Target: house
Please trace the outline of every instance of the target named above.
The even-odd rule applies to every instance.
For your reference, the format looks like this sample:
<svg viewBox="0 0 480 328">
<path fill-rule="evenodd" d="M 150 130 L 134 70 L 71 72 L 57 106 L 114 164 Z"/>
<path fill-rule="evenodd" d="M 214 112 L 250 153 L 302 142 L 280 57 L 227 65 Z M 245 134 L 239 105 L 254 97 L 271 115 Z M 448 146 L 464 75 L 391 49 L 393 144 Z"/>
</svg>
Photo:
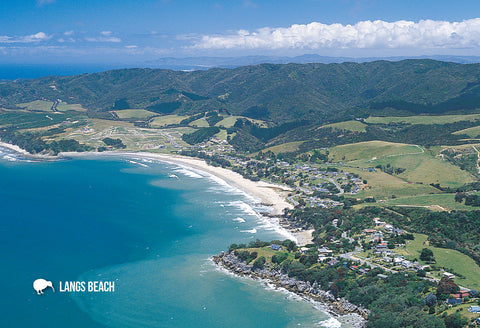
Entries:
<svg viewBox="0 0 480 328">
<path fill-rule="evenodd" d="M 379 218 L 374 218 L 373 221 L 374 219 L 375 226 L 384 226 L 386 223 L 380 220 L 382 219 Z"/>
<path fill-rule="evenodd" d="M 377 278 L 378 277 L 382 279 L 385 279 L 389 276 L 382 274 L 377 274 Z"/>
<path fill-rule="evenodd" d="M 480 313 L 480 306 L 471 306 L 468 310 L 469 312 L 476 313 Z"/>
<path fill-rule="evenodd" d="M 331 255 L 329 254 L 333 253 L 333 251 L 325 247 L 321 247 L 323 248 L 318 248 L 318 252 L 320 256 L 320 254 L 327 255 Z"/>
<path fill-rule="evenodd" d="M 460 294 L 462 298 L 469 297 L 470 297 L 470 295 L 469 291 L 461 291 Z"/>
<path fill-rule="evenodd" d="M 362 268 L 358 270 L 359 274 L 363 275 L 368 273 L 370 270 L 371 269 L 366 268 Z"/>
<path fill-rule="evenodd" d="M 359 266 L 353 265 L 349 267 L 351 268 L 350 269 L 354 271 L 359 268 L 357 267 Z"/>
<path fill-rule="evenodd" d="M 272 250 L 278 251 L 282 249 L 282 246 L 274 244 L 272 244 L 271 247 Z"/>
<path fill-rule="evenodd" d="M 455 277 L 455 275 L 451 273 L 447 272 L 444 272 L 443 275 L 443 277 L 445 277 L 449 279 L 454 279 Z"/>
<path fill-rule="evenodd" d="M 462 304 L 462 299 L 458 298 L 449 298 L 448 300 L 447 298 L 447 303 L 451 305 L 458 305 Z"/>
<path fill-rule="evenodd" d="M 306 247 L 302 247 L 301 249 L 300 247 L 300 252 L 304 254 L 305 253 L 310 249 Z"/>
<path fill-rule="evenodd" d="M 393 231 L 393 226 L 389 224 L 385 224 L 384 226 L 384 230 L 385 229 L 387 233 L 392 233 Z"/>
<path fill-rule="evenodd" d="M 410 261 L 406 260 L 402 260 L 401 265 L 405 268 L 409 268 L 413 267 L 413 263 Z"/>
<path fill-rule="evenodd" d="M 337 264 L 340 262 L 336 259 L 333 259 L 328 262 L 326 263 L 330 266 L 332 266 Z"/>
<path fill-rule="evenodd" d="M 479 325 L 480 325 L 480 318 L 477 318 L 475 321 L 476 324 Z"/>
</svg>

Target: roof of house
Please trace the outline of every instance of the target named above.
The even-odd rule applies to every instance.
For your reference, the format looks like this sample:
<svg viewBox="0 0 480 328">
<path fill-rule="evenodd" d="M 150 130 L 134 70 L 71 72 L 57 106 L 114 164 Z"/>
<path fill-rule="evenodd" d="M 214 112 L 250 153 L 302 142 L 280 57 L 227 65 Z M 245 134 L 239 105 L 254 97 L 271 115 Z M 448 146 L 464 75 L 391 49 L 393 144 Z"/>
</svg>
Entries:
<svg viewBox="0 0 480 328">
<path fill-rule="evenodd" d="M 458 298 L 449 298 L 451 299 L 447 299 L 447 303 L 452 304 L 460 304 L 462 303 L 462 299 Z"/>
</svg>

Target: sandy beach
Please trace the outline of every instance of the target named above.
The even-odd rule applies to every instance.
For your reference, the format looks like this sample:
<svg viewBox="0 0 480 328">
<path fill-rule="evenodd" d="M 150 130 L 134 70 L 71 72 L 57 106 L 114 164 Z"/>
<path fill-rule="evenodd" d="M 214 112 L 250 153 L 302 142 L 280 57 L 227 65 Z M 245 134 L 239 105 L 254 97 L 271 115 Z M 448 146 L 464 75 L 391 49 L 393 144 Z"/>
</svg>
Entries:
<svg viewBox="0 0 480 328">
<path fill-rule="evenodd" d="M 1 147 L 7 148 L 13 150 L 24 155 L 26 155 L 33 156 L 25 150 L 16 145 L 14 145 L 6 143 L 0 141 L 0 147 Z"/>
</svg>

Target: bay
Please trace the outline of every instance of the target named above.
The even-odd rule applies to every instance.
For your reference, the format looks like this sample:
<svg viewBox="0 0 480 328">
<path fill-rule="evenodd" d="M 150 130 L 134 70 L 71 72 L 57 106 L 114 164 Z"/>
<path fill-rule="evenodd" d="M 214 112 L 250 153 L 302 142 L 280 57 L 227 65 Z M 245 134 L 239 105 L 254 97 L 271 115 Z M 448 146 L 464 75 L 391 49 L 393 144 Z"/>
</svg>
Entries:
<svg viewBox="0 0 480 328">
<path fill-rule="evenodd" d="M 286 238 L 281 232 L 254 212 L 255 200 L 237 189 L 221 183 L 202 173 L 173 165 L 134 158 L 87 158 L 57 161 L 31 162 L 19 159 L 17 154 L 2 150 L 0 164 L 0 279 L 2 291 L 0 326 L 5 327 L 277 327 L 340 327 L 340 323 L 312 305 L 289 294 L 273 290 L 261 282 L 234 276 L 217 269 L 209 260 L 210 256 L 228 248 L 230 243 L 248 242 L 256 239 L 269 240 Z M 58 290 L 58 281 L 100 281 L 115 281 L 115 293 L 63 293 Z M 33 290 L 32 283 L 37 277 L 51 280 L 57 289 L 55 293 L 48 288 L 41 297 Z"/>
</svg>

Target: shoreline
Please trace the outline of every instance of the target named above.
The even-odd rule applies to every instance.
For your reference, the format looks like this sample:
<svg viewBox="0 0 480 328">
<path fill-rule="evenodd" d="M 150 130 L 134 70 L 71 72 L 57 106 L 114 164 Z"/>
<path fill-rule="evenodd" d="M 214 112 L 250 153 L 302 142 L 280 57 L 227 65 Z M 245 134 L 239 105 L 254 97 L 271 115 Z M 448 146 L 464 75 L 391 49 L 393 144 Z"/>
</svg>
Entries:
<svg viewBox="0 0 480 328">
<path fill-rule="evenodd" d="M 256 212 L 260 216 L 266 216 L 268 219 L 277 218 L 278 222 L 271 224 L 276 224 L 294 237 L 298 246 L 303 246 L 312 242 L 314 229 L 306 230 L 292 227 L 281 218 L 285 209 L 293 209 L 293 205 L 286 201 L 288 194 L 292 189 L 288 187 L 263 181 L 252 181 L 245 178 L 238 173 L 228 169 L 207 164 L 203 159 L 178 155 L 143 152 L 113 152 L 85 152 L 81 153 L 73 152 L 60 153 L 58 157 L 69 158 L 75 158 L 93 156 L 136 156 L 143 159 L 156 160 L 203 172 L 221 180 L 234 187 L 259 200 L 259 203 L 271 209 L 268 214 Z"/>
<path fill-rule="evenodd" d="M 268 268 L 258 269 L 254 269 L 239 259 L 231 252 L 222 252 L 218 255 L 212 256 L 210 259 L 218 269 L 226 272 L 240 278 L 247 278 L 263 282 L 266 286 L 274 288 L 276 290 L 288 292 L 296 296 L 305 301 L 312 303 L 315 308 L 328 314 L 337 320 L 342 324 L 348 324 L 355 328 L 364 328 L 370 311 L 361 307 L 357 306 L 342 298 L 335 298 L 332 294 L 306 282 L 294 278 L 290 278 L 287 274 Z"/>
<path fill-rule="evenodd" d="M 271 209 L 268 213 L 257 213 L 258 215 L 270 218 L 277 218 L 278 222 L 271 222 L 283 229 L 293 236 L 298 246 L 303 246 L 312 242 L 312 229 L 308 230 L 292 227 L 286 222 L 280 218 L 282 216 L 285 209 L 293 209 L 293 205 L 285 200 L 292 189 L 287 186 L 261 181 L 252 181 L 245 178 L 238 173 L 228 169 L 207 164 L 203 159 L 172 154 L 152 153 L 148 152 L 122 151 L 94 152 L 63 152 L 58 154 L 58 156 L 40 155 L 33 155 L 16 145 L 5 143 L 0 141 L 0 147 L 4 147 L 29 157 L 44 160 L 49 160 L 85 157 L 92 156 L 136 156 L 146 159 L 155 160 L 201 171 L 221 180 L 234 187 L 259 200 L 259 203 Z"/>
</svg>

